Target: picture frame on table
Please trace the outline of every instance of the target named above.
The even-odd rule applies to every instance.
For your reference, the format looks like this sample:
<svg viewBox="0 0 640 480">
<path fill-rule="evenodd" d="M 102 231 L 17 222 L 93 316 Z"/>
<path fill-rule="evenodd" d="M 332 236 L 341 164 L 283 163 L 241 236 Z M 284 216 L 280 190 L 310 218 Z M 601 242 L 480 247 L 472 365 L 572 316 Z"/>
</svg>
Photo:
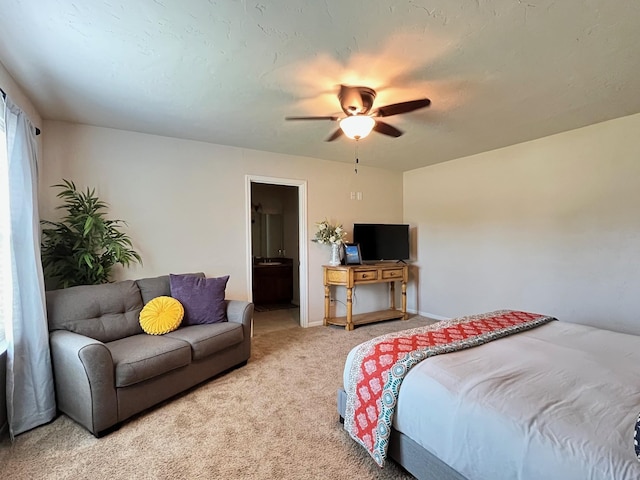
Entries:
<svg viewBox="0 0 640 480">
<path fill-rule="evenodd" d="M 358 265 L 362 264 L 361 254 L 360 247 L 359 243 L 343 243 L 343 264 L 348 265 Z"/>
</svg>

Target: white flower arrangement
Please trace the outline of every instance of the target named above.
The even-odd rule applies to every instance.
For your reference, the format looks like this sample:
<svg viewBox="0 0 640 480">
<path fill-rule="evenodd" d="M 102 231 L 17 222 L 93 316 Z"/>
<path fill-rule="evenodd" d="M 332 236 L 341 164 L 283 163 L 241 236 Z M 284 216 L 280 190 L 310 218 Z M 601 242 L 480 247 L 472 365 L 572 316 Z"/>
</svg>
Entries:
<svg viewBox="0 0 640 480">
<path fill-rule="evenodd" d="M 322 244 L 342 244 L 347 234 L 341 224 L 331 225 L 326 219 L 324 221 L 316 223 L 317 231 L 313 240 L 311 241 Z"/>
</svg>

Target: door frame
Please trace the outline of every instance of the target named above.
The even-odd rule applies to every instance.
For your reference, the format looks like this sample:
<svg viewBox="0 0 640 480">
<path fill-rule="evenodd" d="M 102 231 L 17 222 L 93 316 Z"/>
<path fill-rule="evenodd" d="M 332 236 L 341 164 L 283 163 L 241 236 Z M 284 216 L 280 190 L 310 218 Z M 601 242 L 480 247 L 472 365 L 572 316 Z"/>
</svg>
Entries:
<svg viewBox="0 0 640 480">
<path fill-rule="evenodd" d="M 307 182 L 304 180 L 262 176 L 249 174 L 245 176 L 245 184 L 246 240 L 247 290 L 247 298 L 253 302 L 252 286 L 253 282 L 253 268 L 251 218 L 251 183 L 258 183 L 298 187 L 298 220 L 299 238 L 298 242 L 299 256 L 299 293 L 300 327 L 308 327 L 308 269 L 307 214 Z"/>
</svg>

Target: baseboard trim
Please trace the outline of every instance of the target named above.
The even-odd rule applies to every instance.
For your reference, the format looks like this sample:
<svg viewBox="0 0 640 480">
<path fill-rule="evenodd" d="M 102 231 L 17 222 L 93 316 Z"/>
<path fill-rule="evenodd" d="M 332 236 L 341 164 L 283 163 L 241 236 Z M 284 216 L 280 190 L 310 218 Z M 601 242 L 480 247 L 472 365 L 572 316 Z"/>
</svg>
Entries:
<svg viewBox="0 0 640 480">
<path fill-rule="evenodd" d="M 450 320 L 451 318 L 452 317 L 447 317 L 427 312 L 419 312 L 419 315 L 422 316 L 430 318 L 435 320 L 442 321 Z"/>
</svg>

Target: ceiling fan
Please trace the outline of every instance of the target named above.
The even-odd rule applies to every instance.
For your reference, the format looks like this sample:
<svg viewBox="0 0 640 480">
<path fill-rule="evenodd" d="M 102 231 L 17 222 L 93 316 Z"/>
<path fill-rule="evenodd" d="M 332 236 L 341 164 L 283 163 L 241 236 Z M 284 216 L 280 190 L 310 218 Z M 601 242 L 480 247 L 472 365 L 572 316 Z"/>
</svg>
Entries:
<svg viewBox="0 0 640 480">
<path fill-rule="evenodd" d="M 290 116 L 284 119 L 289 120 L 321 120 L 340 121 L 340 127 L 325 141 L 334 141 L 344 134 L 350 138 L 358 140 L 367 136 L 372 130 L 393 137 L 399 137 L 404 133 L 395 127 L 377 119 L 383 117 L 406 113 L 429 106 L 431 102 L 428 98 L 424 98 L 387 105 L 372 110 L 374 100 L 377 93 L 371 88 L 363 86 L 353 86 L 341 85 L 338 96 L 342 110 L 346 116 L 342 118 L 335 116 Z"/>
</svg>

